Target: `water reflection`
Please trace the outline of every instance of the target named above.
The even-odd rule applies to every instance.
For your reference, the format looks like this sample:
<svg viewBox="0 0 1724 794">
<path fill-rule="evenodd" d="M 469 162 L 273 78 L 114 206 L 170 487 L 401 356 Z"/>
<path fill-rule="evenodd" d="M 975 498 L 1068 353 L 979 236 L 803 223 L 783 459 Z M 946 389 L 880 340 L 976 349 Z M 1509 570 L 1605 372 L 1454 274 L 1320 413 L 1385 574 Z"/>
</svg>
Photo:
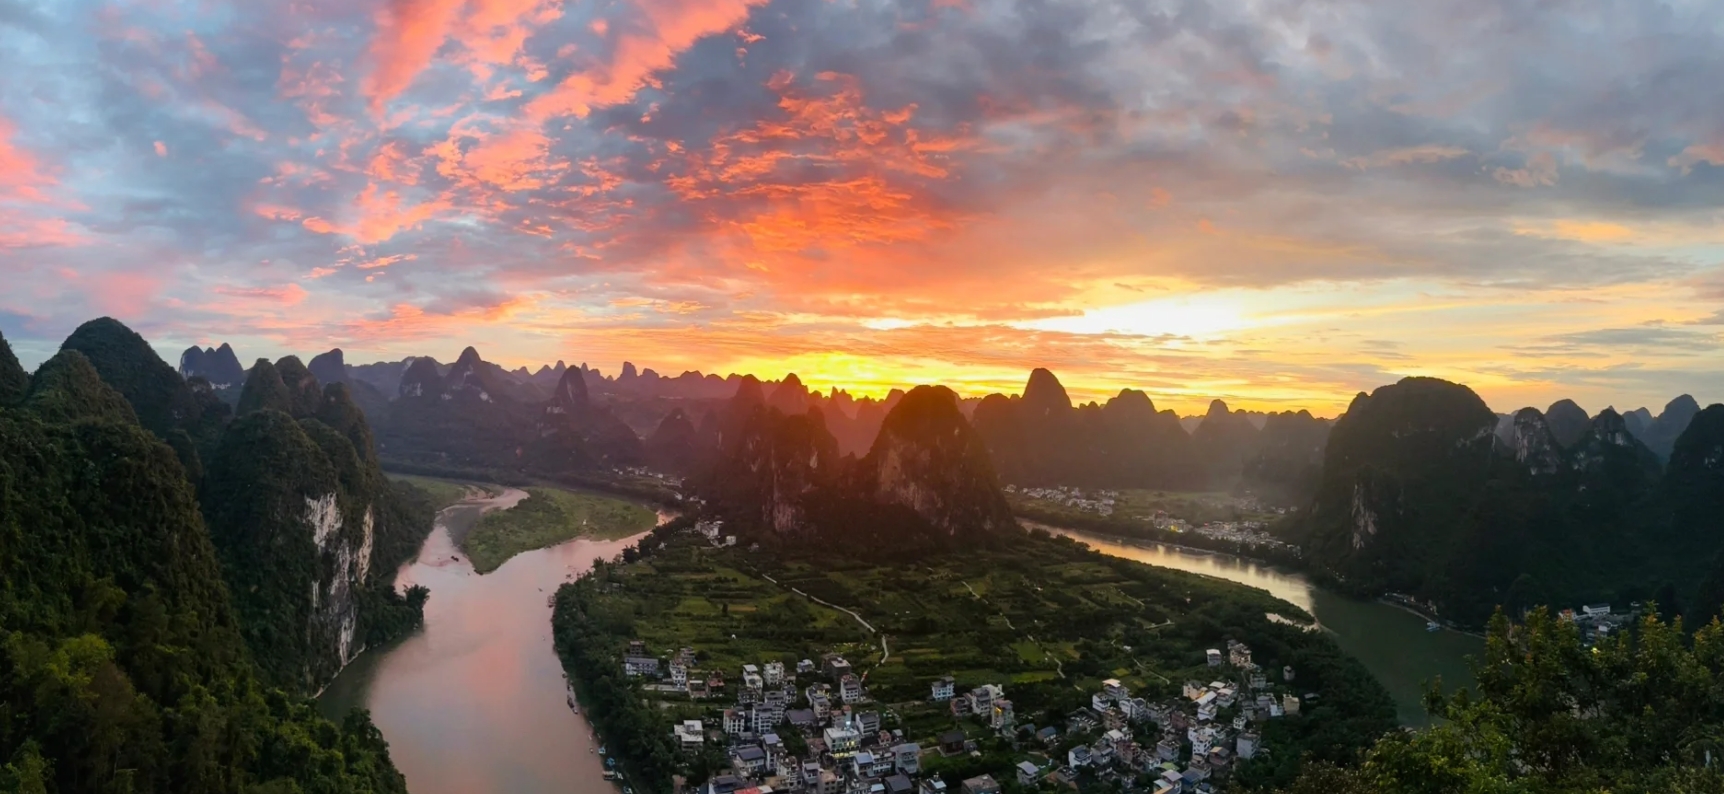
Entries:
<svg viewBox="0 0 1724 794">
<path fill-rule="evenodd" d="M 1228 555 L 1148 543 L 1138 543 L 1046 526 L 1042 527 L 1078 540 L 1103 553 L 1158 566 L 1202 574 L 1258 587 L 1313 614 L 1324 629 L 1331 632 L 1342 649 L 1363 663 L 1394 697 L 1400 722 L 1420 727 L 1430 722 L 1421 703 L 1426 682 L 1440 677 L 1446 688 L 1470 685 L 1473 679 L 1465 659 L 1483 649 L 1481 639 L 1452 631 L 1428 632 L 1424 618 L 1384 603 L 1349 599 L 1316 587 L 1300 574 Z"/>
<path fill-rule="evenodd" d="M 475 523 L 482 510 L 511 505 L 525 495 L 512 489 L 498 497 L 445 510 L 417 559 L 397 572 L 397 587 L 420 583 L 431 589 L 423 630 L 393 646 L 365 653 L 335 680 L 319 701 L 323 712 L 337 718 L 353 706 L 367 708 L 390 746 L 391 756 L 415 794 L 487 792 L 587 792 L 613 794 L 617 790 L 601 778 L 602 767 L 589 726 L 566 705 L 564 677 L 552 647 L 548 598 L 560 583 L 587 570 L 595 557 L 614 557 L 635 539 L 601 542 L 580 540 L 515 556 L 491 574 L 478 576 L 451 540 Z"/>
</svg>

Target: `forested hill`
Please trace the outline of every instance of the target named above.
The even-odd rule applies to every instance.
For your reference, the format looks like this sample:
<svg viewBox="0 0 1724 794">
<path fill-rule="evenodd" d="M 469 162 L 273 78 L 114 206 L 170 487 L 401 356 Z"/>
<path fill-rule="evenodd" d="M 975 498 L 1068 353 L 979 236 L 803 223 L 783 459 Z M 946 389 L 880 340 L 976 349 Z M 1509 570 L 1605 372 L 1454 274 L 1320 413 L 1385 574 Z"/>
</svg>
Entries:
<svg viewBox="0 0 1724 794">
<path fill-rule="evenodd" d="M 49 420 L 66 421 L 95 410 L 112 419 L 124 413 L 173 447 L 189 482 L 195 485 L 201 513 L 238 616 L 238 630 L 257 659 L 265 682 L 298 693 L 316 692 L 365 647 L 418 626 L 426 594 L 422 589 L 399 595 L 393 588 L 393 573 L 430 531 L 433 518 L 426 495 L 384 477 L 366 417 L 353 400 L 345 383 L 322 385 L 296 357 L 259 361 L 245 377 L 233 409 L 202 378 L 184 379 L 158 357 L 144 339 L 116 320 L 102 318 L 81 325 L 39 371 L 27 405 Z M 76 401 L 64 397 L 68 389 L 83 395 Z"/>
<path fill-rule="evenodd" d="M 319 718 L 307 700 L 261 685 L 179 453 L 139 424 L 140 411 L 100 377 L 84 351 L 68 348 L 27 377 L 0 338 L 0 773 L 0 791 L 213 794 L 233 792 L 405 792 L 405 782 L 390 762 L 386 745 L 368 719 L 358 712 L 338 726 Z"/>
<path fill-rule="evenodd" d="M 1699 412 L 1676 441 L 1667 467 L 1629 431 L 1627 419 L 1608 409 L 1581 424 L 1558 409 L 1556 426 L 1536 409 L 1525 409 L 1503 424 L 1468 387 L 1430 378 L 1410 378 L 1357 397 L 1330 434 L 1316 498 L 1287 528 L 1314 567 L 1360 593 L 1399 592 L 1431 603 L 1444 617 L 1480 626 L 1498 604 L 1516 613 L 1538 604 L 1568 606 L 1597 601 L 1626 603 L 1658 598 L 1668 610 L 1685 602 L 1691 615 L 1715 614 L 1724 587 L 1697 602 L 1701 583 L 1724 544 L 1724 405 Z"/>
</svg>

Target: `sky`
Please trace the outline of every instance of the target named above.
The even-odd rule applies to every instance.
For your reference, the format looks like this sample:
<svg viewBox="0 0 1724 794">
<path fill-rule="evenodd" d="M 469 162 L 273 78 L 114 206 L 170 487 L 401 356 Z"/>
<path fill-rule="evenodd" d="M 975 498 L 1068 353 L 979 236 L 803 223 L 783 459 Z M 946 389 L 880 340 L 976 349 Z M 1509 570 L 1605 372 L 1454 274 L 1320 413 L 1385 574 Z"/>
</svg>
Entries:
<svg viewBox="0 0 1724 794">
<path fill-rule="evenodd" d="M 449 361 L 467 344 L 507 367 L 567 360 L 614 372 L 625 359 L 661 371 L 796 373 L 810 386 L 877 395 L 894 386 L 942 381 L 967 394 L 1020 390 L 1031 367 L 1050 366 L 1080 400 L 1140 387 L 1162 407 L 1197 413 L 1214 396 L 1238 407 L 1337 414 L 1356 393 L 1414 374 L 1466 382 L 1499 411 L 1572 397 L 1588 409 L 1659 407 L 1679 392 L 1724 401 L 1724 3 L 1644 0 L 1130 0 L 247 0 L 0 0 L 0 329 L 28 366 L 45 359 L 78 323 L 107 314 L 132 325 L 173 362 L 184 345 L 232 343 L 243 360 L 343 347 L 352 363 L 430 354 Z"/>
</svg>

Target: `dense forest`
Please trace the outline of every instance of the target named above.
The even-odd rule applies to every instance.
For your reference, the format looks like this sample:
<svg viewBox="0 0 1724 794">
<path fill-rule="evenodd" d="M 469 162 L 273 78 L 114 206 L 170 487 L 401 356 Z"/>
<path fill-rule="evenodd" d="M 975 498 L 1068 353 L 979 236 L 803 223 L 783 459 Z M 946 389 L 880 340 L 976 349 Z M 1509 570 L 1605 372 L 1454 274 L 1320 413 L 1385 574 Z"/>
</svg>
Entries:
<svg viewBox="0 0 1724 794">
<path fill-rule="evenodd" d="M 149 385 L 173 386 L 158 370 L 129 364 L 118 372 L 143 399 L 133 402 L 97 373 L 93 361 L 115 362 L 115 346 L 97 334 L 84 334 L 29 377 L 0 338 L 0 792 L 405 792 L 405 782 L 390 762 L 386 745 L 365 714 L 355 712 L 338 725 L 320 718 L 300 693 L 267 687 L 259 676 L 204 521 L 186 463 L 197 464 L 205 417 L 194 394 L 149 396 Z"/>
<path fill-rule="evenodd" d="M 1650 614 L 1632 628 L 1587 647 L 1575 625 L 1539 608 L 1518 625 L 1499 612 L 1491 621 L 1485 650 L 1476 663 L 1477 687 L 1452 693 L 1433 690 L 1429 708 L 1444 719 L 1428 730 L 1392 734 L 1377 742 L 1357 765 L 1345 768 L 1325 764 L 1309 770 L 1289 791 L 1293 794 L 1626 794 L 1724 792 L 1724 646 L 1724 625 L 1714 622 L 1688 635 L 1680 619 L 1666 621 Z"/>
</svg>

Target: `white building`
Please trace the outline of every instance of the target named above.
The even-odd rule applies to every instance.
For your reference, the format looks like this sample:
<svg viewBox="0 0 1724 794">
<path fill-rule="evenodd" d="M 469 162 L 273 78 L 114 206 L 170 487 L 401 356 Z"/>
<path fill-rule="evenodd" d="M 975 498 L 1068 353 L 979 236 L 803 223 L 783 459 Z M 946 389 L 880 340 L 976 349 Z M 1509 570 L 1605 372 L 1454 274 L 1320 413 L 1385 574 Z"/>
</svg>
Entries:
<svg viewBox="0 0 1724 794">
<path fill-rule="evenodd" d="M 935 680 L 931 686 L 931 699 L 936 702 L 942 702 L 951 700 L 954 696 L 955 686 L 954 679 L 948 676 Z"/>
</svg>

